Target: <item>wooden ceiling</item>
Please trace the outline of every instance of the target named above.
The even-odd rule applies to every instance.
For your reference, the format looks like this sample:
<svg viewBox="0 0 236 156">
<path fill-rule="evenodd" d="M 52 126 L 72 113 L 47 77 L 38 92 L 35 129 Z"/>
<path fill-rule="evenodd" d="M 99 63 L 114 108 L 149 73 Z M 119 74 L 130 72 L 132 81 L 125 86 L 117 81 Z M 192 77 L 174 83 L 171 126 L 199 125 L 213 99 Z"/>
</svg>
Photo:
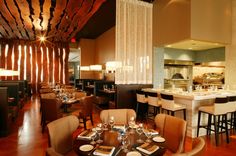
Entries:
<svg viewBox="0 0 236 156">
<path fill-rule="evenodd" d="M 56 41 L 64 42 L 68 41 L 78 33 L 92 16 L 100 7 L 106 0 L 0 0 L 0 38 L 12 39 L 33 40 L 37 40 L 38 37 L 44 35 L 49 41 L 58 42 Z"/>
</svg>

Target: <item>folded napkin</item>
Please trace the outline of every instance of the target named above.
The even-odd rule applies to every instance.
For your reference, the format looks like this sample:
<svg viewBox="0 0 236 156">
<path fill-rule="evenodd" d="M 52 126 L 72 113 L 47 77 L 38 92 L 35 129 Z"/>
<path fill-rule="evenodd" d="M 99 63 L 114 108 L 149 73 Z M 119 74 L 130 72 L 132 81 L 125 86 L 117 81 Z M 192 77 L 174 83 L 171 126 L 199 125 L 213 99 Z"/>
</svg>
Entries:
<svg viewBox="0 0 236 156">
<path fill-rule="evenodd" d="M 140 151 L 149 155 L 153 153 L 160 148 L 158 147 L 160 146 L 149 144 L 151 143 L 145 143 L 137 147 L 136 148 Z"/>
<path fill-rule="evenodd" d="M 156 131 L 152 129 L 150 129 L 152 136 L 154 135 L 158 135 L 159 134 L 158 131 Z"/>
<path fill-rule="evenodd" d="M 123 125 L 114 125 L 113 129 L 114 128 L 115 129 L 124 131 L 125 130 L 125 126 Z"/>
<path fill-rule="evenodd" d="M 91 135 L 92 136 L 96 134 L 94 131 L 90 131 L 86 130 L 87 131 L 83 131 L 80 135 L 79 134 L 77 138 L 80 139 L 91 139 Z"/>
<path fill-rule="evenodd" d="M 113 153 L 115 149 L 115 147 L 109 146 L 99 146 L 94 152 L 93 154 L 97 156 L 111 156 Z"/>
</svg>

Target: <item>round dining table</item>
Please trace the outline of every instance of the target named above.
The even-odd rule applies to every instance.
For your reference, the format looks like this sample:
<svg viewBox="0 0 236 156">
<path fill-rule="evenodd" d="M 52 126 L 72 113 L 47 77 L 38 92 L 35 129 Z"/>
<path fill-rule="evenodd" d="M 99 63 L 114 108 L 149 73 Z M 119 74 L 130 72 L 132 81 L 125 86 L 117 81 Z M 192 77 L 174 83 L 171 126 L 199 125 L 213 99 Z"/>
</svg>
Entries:
<svg viewBox="0 0 236 156">
<path fill-rule="evenodd" d="M 93 153 L 99 145 L 110 146 L 111 146 L 115 147 L 115 151 L 113 152 L 112 156 L 126 156 L 127 152 L 126 154 L 123 149 L 121 149 L 122 144 L 121 143 L 118 139 L 119 132 L 117 131 L 111 131 L 107 130 L 102 132 L 101 139 L 104 141 L 100 144 L 92 145 L 95 147 L 90 151 L 85 152 L 80 150 L 80 146 L 88 144 L 90 144 L 91 140 L 85 139 L 78 139 L 78 137 L 76 137 L 80 134 L 78 132 L 74 132 L 73 137 L 73 150 L 80 156 L 93 156 Z M 145 141 L 147 138 L 143 133 L 140 137 L 137 133 L 138 132 L 130 133 L 128 131 L 128 138 L 130 141 L 130 145 L 128 146 L 128 150 L 131 151 L 137 151 L 144 156 L 161 156 L 165 153 L 166 149 L 165 146 L 165 142 L 155 142 L 153 141 L 149 144 L 154 144 L 159 146 L 159 149 L 157 150 L 153 153 L 149 155 L 138 150 L 135 148 L 137 147 L 143 144 L 144 143 L 137 143 L 137 139 L 141 138 L 141 139 Z M 96 141 L 97 137 L 95 140 Z"/>
</svg>

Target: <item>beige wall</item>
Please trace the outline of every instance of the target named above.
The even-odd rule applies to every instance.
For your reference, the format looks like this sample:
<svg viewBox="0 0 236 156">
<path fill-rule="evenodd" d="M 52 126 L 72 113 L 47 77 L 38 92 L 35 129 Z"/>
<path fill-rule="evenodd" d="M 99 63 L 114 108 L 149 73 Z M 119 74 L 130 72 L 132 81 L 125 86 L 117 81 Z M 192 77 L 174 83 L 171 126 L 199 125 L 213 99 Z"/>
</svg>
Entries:
<svg viewBox="0 0 236 156">
<path fill-rule="evenodd" d="M 115 27 L 113 27 L 101 35 L 97 38 L 93 40 L 91 39 L 81 39 L 79 45 L 79 46 L 81 49 L 81 66 L 86 66 L 90 65 L 99 64 L 103 65 L 104 70 L 105 68 L 105 63 L 108 61 L 114 61 L 115 59 Z M 95 79 L 99 79 L 103 78 L 103 73 L 101 72 L 94 72 L 88 71 L 85 71 L 81 72 L 81 78 Z"/>
<path fill-rule="evenodd" d="M 190 36 L 190 0 L 183 0 L 179 1 L 173 0 L 156 0 L 155 2 L 154 0 L 153 13 L 153 45 L 157 47 L 164 46 L 162 45 L 174 43 L 183 40 L 188 39 Z"/>
<path fill-rule="evenodd" d="M 230 45 L 226 46 L 225 57 L 225 61 L 226 65 L 225 70 L 225 83 L 230 85 L 232 89 L 233 88 L 236 89 L 236 80 L 235 76 L 236 64 L 236 0 L 232 0 L 232 39 L 232 43 Z"/>
<path fill-rule="evenodd" d="M 96 37 L 95 44 L 95 63 L 100 64 L 104 64 L 108 61 L 114 61 L 115 59 L 115 27 L 114 27 L 110 29 L 97 38 Z"/>
<path fill-rule="evenodd" d="M 157 0 L 154 2 L 153 21 L 153 29 L 154 33 L 153 38 L 154 46 L 160 47 L 161 46 L 189 39 L 193 39 L 197 40 L 214 42 L 225 43 L 231 43 L 230 33 L 231 35 L 231 0 Z"/>
<path fill-rule="evenodd" d="M 193 39 L 207 41 L 222 43 L 230 43 L 231 41 L 231 0 L 191 0 L 191 38 Z"/>
</svg>

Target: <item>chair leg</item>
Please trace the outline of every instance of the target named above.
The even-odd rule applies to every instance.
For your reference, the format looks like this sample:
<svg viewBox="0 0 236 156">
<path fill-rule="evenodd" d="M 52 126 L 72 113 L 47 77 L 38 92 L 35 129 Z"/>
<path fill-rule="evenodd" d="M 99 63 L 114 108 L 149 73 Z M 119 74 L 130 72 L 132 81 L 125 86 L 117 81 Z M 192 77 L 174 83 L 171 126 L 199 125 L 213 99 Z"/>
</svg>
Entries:
<svg viewBox="0 0 236 156">
<path fill-rule="evenodd" d="M 175 116 L 175 112 L 173 111 L 171 111 L 171 116 Z"/>
<path fill-rule="evenodd" d="M 215 136 L 216 145 L 217 147 L 219 143 L 218 132 L 218 124 L 216 116 L 215 115 L 213 116 L 214 120 L 214 124 Z"/>
<path fill-rule="evenodd" d="M 91 119 L 92 126 L 94 126 L 92 114 L 90 116 L 90 121 Z"/>
<path fill-rule="evenodd" d="M 184 109 L 183 112 L 184 116 L 184 120 L 186 120 L 186 109 Z"/>
<path fill-rule="evenodd" d="M 211 129 L 212 121 L 211 123 L 212 119 L 212 115 L 210 114 L 208 114 L 208 118 L 207 131 L 207 135 L 211 135 Z"/>
<path fill-rule="evenodd" d="M 86 118 L 83 118 L 84 129 L 88 129 L 86 127 Z"/>
<path fill-rule="evenodd" d="M 227 118 L 227 114 L 223 115 L 226 116 L 223 118 L 225 118 L 224 122 L 225 120 L 225 124 L 226 138 L 228 144 L 229 142 L 229 137 L 228 130 L 228 126 L 227 122 L 228 124 Z"/>
<path fill-rule="evenodd" d="M 200 124 L 201 116 L 201 111 L 199 111 L 198 114 L 198 119 L 197 132 L 197 138 L 199 135 Z"/>
</svg>

